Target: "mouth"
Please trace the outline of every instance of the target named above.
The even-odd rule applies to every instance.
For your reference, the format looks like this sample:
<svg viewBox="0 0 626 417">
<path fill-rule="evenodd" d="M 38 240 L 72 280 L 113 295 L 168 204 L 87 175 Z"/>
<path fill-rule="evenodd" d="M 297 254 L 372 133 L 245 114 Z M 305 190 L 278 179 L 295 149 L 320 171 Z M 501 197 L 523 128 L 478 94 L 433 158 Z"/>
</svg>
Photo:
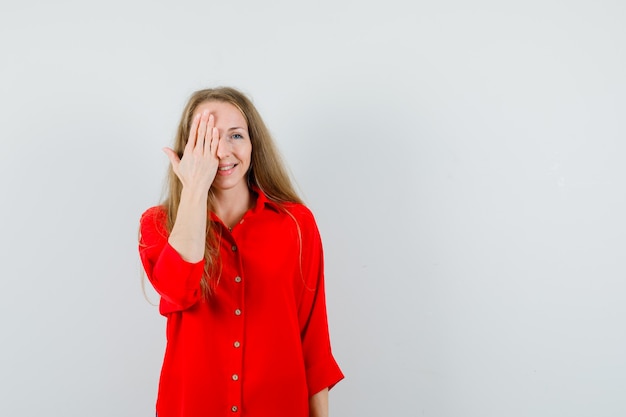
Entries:
<svg viewBox="0 0 626 417">
<path fill-rule="evenodd" d="M 226 165 L 218 167 L 218 170 L 221 171 L 227 171 L 235 168 L 238 164 L 228 164 L 230 165 Z"/>
</svg>

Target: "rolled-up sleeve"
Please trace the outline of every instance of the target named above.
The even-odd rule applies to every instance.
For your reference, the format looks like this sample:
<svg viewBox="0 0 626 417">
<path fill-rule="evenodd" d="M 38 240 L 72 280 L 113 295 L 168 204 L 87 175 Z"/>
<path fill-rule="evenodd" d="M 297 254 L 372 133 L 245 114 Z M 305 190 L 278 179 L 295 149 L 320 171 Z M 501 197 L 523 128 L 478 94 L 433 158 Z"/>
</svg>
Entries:
<svg viewBox="0 0 626 417">
<path fill-rule="evenodd" d="M 165 227 L 166 215 L 164 208 L 157 206 L 149 209 L 141 215 L 139 239 L 139 252 L 142 263 L 149 280 L 161 298 L 160 310 L 163 315 L 175 311 L 187 309 L 198 301 L 202 295 L 200 283 L 204 270 L 204 261 L 193 263 L 186 262 L 168 242 L 168 234 Z"/>
<path fill-rule="evenodd" d="M 296 216 L 300 225 L 302 244 L 302 269 L 304 281 L 304 286 L 299 311 L 302 345 L 306 371 L 309 394 L 311 396 L 326 388 L 331 388 L 345 377 L 344 376 L 332 353 L 328 326 L 324 279 L 324 265 L 322 244 L 318 229 L 312 214 L 306 208 L 302 207 L 303 212 Z"/>
</svg>

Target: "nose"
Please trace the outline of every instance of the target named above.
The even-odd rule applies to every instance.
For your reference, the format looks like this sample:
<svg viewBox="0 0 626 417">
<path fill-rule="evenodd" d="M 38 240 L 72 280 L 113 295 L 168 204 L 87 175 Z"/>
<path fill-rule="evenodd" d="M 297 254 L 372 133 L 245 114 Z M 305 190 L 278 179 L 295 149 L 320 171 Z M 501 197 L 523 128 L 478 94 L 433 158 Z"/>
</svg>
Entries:
<svg viewBox="0 0 626 417">
<path fill-rule="evenodd" d="M 232 145 L 230 141 L 226 138 L 220 135 L 220 138 L 218 142 L 217 153 L 217 157 L 221 159 L 223 159 L 231 154 L 232 149 Z"/>
</svg>

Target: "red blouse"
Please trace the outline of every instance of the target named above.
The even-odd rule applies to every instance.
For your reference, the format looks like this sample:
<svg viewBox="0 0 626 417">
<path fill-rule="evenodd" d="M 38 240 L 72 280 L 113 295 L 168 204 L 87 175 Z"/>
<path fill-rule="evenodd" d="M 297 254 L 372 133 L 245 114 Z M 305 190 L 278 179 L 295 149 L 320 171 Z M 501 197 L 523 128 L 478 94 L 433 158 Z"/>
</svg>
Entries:
<svg viewBox="0 0 626 417">
<path fill-rule="evenodd" d="M 213 417 L 226 416 L 265 417 L 309 417 L 309 396 L 338 383 L 344 377 L 331 352 L 326 312 L 321 239 L 312 213 L 302 204 L 286 204 L 283 209 L 259 191 L 255 205 L 231 231 L 215 216 L 211 216 L 215 232 L 220 236 L 221 275 L 215 292 L 207 299 L 202 296 L 200 284 L 205 262 L 187 263 L 167 242 L 168 235 L 165 228 L 166 214 L 162 206 L 150 208 L 141 216 L 139 253 L 149 279 L 160 296 L 160 313 L 167 317 L 167 343 L 160 381 L 156 408 L 159 417 Z"/>
</svg>

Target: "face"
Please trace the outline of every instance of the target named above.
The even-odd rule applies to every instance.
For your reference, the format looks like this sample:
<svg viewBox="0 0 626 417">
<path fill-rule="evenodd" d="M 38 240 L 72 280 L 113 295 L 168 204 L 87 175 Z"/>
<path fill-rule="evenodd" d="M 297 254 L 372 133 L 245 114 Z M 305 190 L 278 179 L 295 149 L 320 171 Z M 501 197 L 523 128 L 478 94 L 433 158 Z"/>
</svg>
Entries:
<svg viewBox="0 0 626 417">
<path fill-rule="evenodd" d="M 219 160 L 219 167 L 211 188 L 221 191 L 230 190 L 239 190 L 248 192 L 247 173 L 250 167 L 252 147 L 246 122 L 244 117 L 237 107 L 227 102 L 210 101 L 199 104 L 192 115 L 200 114 L 206 110 L 214 116 L 215 124 L 219 131 L 220 138 L 217 153 Z"/>
</svg>

